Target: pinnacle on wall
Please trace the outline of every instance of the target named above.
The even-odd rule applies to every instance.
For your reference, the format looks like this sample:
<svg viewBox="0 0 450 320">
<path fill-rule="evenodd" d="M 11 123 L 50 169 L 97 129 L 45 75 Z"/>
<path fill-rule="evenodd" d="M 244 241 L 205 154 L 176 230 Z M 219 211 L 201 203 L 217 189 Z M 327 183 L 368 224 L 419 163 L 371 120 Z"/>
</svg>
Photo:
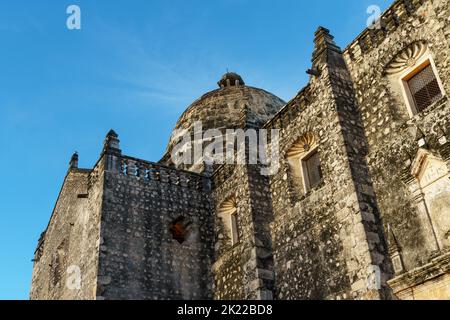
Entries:
<svg viewBox="0 0 450 320">
<path fill-rule="evenodd" d="M 336 45 L 334 41 L 334 37 L 330 34 L 330 30 L 321 26 L 319 26 L 319 27 L 315 33 L 313 57 L 312 61 L 314 61 L 323 53 L 328 50 L 331 50 L 340 53 L 342 53 L 340 47 Z"/>
<path fill-rule="evenodd" d="M 120 140 L 118 139 L 118 135 L 115 131 L 111 129 L 106 136 L 106 137 L 104 141 L 104 147 L 103 152 L 108 153 L 121 153 L 120 146 Z"/>
<path fill-rule="evenodd" d="M 69 163 L 69 168 L 72 169 L 77 169 L 78 167 L 78 163 L 79 157 L 78 152 L 75 151 L 71 158 L 71 159 Z"/>
<path fill-rule="evenodd" d="M 108 133 L 106 137 L 108 138 L 109 137 L 113 137 L 118 138 L 118 135 L 112 128 Z"/>
</svg>

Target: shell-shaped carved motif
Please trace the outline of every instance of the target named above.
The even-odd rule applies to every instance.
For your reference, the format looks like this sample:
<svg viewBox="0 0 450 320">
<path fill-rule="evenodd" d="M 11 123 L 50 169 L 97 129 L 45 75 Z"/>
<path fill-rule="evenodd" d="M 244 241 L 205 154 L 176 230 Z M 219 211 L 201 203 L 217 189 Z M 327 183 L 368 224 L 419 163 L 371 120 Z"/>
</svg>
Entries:
<svg viewBox="0 0 450 320">
<path fill-rule="evenodd" d="M 237 201 L 235 196 L 233 195 L 221 204 L 218 210 L 218 212 L 219 216 L 223 216 L 227 215 L 232 214 L 236 211 L 237 205 Z"/>
<path fill-rule="evenodd" d="M 308 132 L 300 137 L 292 146 L 288 151 L 287 154 L 288 157 L 294 157 L 299 156 L 306 153 L 310 150 L 316 146 L 317 142 L 314 134 L 310 132 Z"/>
<path fill-rule="evenodd" d="M 418 59 L 426 52 L 427 48 L 426 44 L 423 42 L 415 42 L 408 47 L 397 55 L 388 66 L 386 70 L 386 74 L 395 74 L 415 65 Z"/>
</svg>

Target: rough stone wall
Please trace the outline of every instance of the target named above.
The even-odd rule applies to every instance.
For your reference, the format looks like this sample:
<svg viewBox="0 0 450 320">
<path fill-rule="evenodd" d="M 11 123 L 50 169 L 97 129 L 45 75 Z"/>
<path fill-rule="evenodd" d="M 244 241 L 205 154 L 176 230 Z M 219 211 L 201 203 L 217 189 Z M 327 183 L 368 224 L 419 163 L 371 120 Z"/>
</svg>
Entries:
<svg viewBox="0 0 450 320">
<path fill-rule="evenodd" d="M 350 282 L 346 275 L 347 271 L 342 244 L 343 239 L 339 229 L 340 224 L 336 215 L 339 210 L 353 205 L 350 195 L 353 191 L 347 164 L 342 150 L 344 146 L 340 133 L 340 125 L 334 109 L 333 100 L 320 93 L 321 100 L 311 99 L 317 102 L 307 107 L 296 104 L 291 105 L 292 112 L 281 124 L 282 118 L 273 124 L 273 128 L 282 128 L 280 140 L 281 170 L 271 178 L 270 182 L 275 220 L 272 225 L 272 231 L 276 278 L 276 299 L 322 299 L 335 297 L 350 298 Z M 291 180 L 292 175 L 287 161 L 284 156 L 293 143 L 306 132 L 312 132 L 317 136 L 322 167 L 325 182 L 303 197 L 302 192 L 292 186 Z"/>
<path fill-rule="evenodd" d="M 368 144 L 367 161 L 386 231 L 388 223 L 394 232 L 396 239 L 402 249 L 403 261 L 407 271 L 425 264 L 436 249 L 431 231 L 425 224 L 402 177 L 405 167 L 416 155 L 418 148 L 417 142 L 422 133 L 428 142 L 435 143 L 437 138 L 436 133 L 437 124 L 444 129 L 449 128 L 450 118 L 450 104 L 446 97 L 424 111 L 411 118 L 407 111 L 407 107 L 403 96 L 393 89 L 394 86 L 385 72 L 386 67 L 395 56 L 414 42 L 425 41 L 435 62 L 438 72 L 447 93 L 450 89 L 449 79 L 450 73 L 449 58 L 450 25 L 448 18 L 450 14 L 448 1 L 411 1 L 407 2 L 397 1 L 383 17 L 383 30 L 366 32 L 346 49 L 345 56 L 354 84 L 358 108 L 363 122 Z"/>
<path fill-rule="evenodd" d="M 380 299 L 392 297 L 385 281 L 394 276 L 385 235 L 396 234 L 392 237 L 401 254 L 406 273 L 388 282 L 400 298 L 434 297 L 444 297 L 448 286 L 448 245 L 450 231 L 446 234 L 448 218 L 442 219 L 437 239 L 418 204 L 417 186 L 412 182 L 411 169 L 416 155 L 425 150 L 440 157 L 450 171 L 450 142 L 442 142 L 442 137 L 450 133 L 450 102 L 446 96 L 424 111 L 411 117 L 401 94 L 386 74 L 386 68 L 400 52 L 416 41 L 427 44 L 446 92 L 450 92 L 449 43 L 450 39 L 449 2 L 442 0 L 397 0 L 382 17 L 381 30 L 365 30 L 342 54 L 326 29 L 320 27 L 316 34 L 310 83 L 277 114 L 283 102 L 265 91 L 244 86 L 225 88 L 208 93 L 192 105 L 179 120 L 177 128 L 191 129 L 194 121 L 203 120 L 204 129 L 260 127 L 264 121 L 275 115 L 263 128 L 281 130 L 280 142 L 281 168 L 274 176 L 262 177 L 258 165 L 226 165 L 218 168 L 210 178 L 121 155 L 115 132 L 108 134 L 103 154 L 93 171 L 70 168 L 48 227 L 38 246 L 30 297 L 35 299 Z M 293 174 L 287 155 L 294 145 L 304 136 L 314 137 L 321 162 L 323 182 L 305 194 Z M 218 214 L 221 204 L 231 198 L 235 198 L 239 242 L 232 246 L 229 232 Z M 65 284 L 69 265 L 79 265 L 82 275 L 82 290 L 69 290 Z M 183 217 L 183 241 L 175 240 L 171 224 Z M 170 151 L 176 141 L 172 141 L 162 162 L 170 166 Z M 436 205 L 444 212 L 449 201 L 445 199 Z M 192 170 L 202 172 L 206 168 L 193 166 Z M 438 184 L 432 191 L 437 192 L 443 184 Z"/>
<path fill-rule="evenodd" d="M 212 233 L 208 182 L 196 174 L 178 171 L 143 161 L 119 155 L 113 155 L 108 158 L 108 169 L 105 173 L 105 188 L 102 214 L 101 237 L 97 299 L 206 299 L 211 297 L 211 280 L 210 276 L 212 249 Z M 187 231 L 185 241 L 181 243 L 174 239 L 170 230 L 171 223 L 179 217 L 184 217 Z"/>
<path fill-rule="evenodd" d="M 273 245 L 270 230 L 270 224 L 273 220 L 273 214 L 272 201 L 269 184 L 269 178 L 261 174 L 261 167 L 256 165 L 251 165 L 247 167 L 249 189 L 250 191 L 250 202 L 252 210 L 253 235 L 252 240 L 253 249 L 252 250 L 252 260 L 250 266 L 250 271 L 254 271 L 255 275 L 251 277 L 250 288 L 246 289 L 252 292 L 256 291 L 255 298 L 265 300 L 274 298 L 275 286 L 275 278 L 273 254 Z"/>
<path fill-rule="evenodd" d="M 96 291 L 100 221 L 100 216 L 103 187 L 102 164 L 101 160 L 93 170 L 85 170 L 73 168 L 68 172 L 48 226 L 39 244 L 36 254 L 30 295 L 30 299 L 48 300 L 56 300 L 95 299 Z M 73 269 L 67 269 L 72 266 L 79 268 L 81 279 L 81 288 L 71 287 L 75 274 Z"/>
<path fill-rule="evenodd" d="M 215 299 L 234 300 L 245 299 L 246 295 L 244 284 L 244 280 L 243 270 L 244 266 L 251 258 L 251 249 L 249 243 L 249 239 L 251 232 L 251 228 L 248 198 L 249 193 L 246 181 L 246 174 L 243 166 L 231 166 L 223 166 L 215 175 L 213 195 L 216 213 L 222 202 L 234 197 L 236 199 L 238 235 L 239 241 L 236 245 L 232 246 L 229 230 L 226 230 L 224 223 L 218 215 L 214 214 L 214 244 L 215 252 L 212 270 L 214 285 L 213 287 Z M 220 179 L 220 175 L 225 176 L 226 173 L 226 178 Z"/>
<path fill-rule="evenodd" d="M 216 171 L 213 178 L 214 184 L 213 198 L 216 206 L 215 223 L 215 255 L 213 268 L 214 286 L 214 299 L 273 299 L 274 281 L 273 262 L 269 224 L 272 219 L 272 213 L 268 180 L 260 175 L 258 165 L 239 165 L 235 166 L 225 165 Z M 217 215 L 218 209 L 222 203 L 231 198 L 236 198 L 237 218 L 237 226 L 240 241 L 232 247 L 229 230 L 224 227 L 224 221 Z"/>
<path fill-rule="evenodd" d="M 282 161 L 281 170 L 271 178 L 271 188 L 275 220 L 272 226 L 276 280 L 277 299 L 317 299 L 386 298 L 390 295 L 386 282 L 391 271 L 375 198 L 363 156 L 366 146 L 361 124 L 356 109 L 351 81 L 339 48 L 334 44 L 326 29 L 319 29 L 316 35 L 316 47 L 313 58 L 313 69 L 317 74 L 311 78 L 310 84 L 277 115 L 266 127 L 271 128 L 281 128 L 280 151 Z M 287 158 L 288 151 L 303 135 L 312 134 L 317 141 L 324 179 L 323 183 L 306 193 L 294 187 L 291 170 Z M 379 272 L 381 279 L 378 285 L 370 281 L 372 272 Z"/>
</svg>

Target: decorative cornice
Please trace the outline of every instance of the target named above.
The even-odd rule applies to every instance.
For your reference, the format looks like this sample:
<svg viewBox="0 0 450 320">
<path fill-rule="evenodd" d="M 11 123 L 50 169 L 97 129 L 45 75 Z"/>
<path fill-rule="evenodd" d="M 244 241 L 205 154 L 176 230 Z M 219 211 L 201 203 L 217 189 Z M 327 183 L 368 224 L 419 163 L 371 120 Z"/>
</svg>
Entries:
<svg viewBox="0 0 450 320">
<path fill-rule="evenodd" d="M 380 29 L 367 28 L 362 31 L 344 50 L 352 60 L 358 60 L 363 58 L 363 56 L 373 48 L 378 46 L 383 43 L 389 33 L 397 29 L 397 27 L 406 22 L 410 16 L 414 14 L 427 0 L 396 0 L 385 12 L 381 14 L 380 21 Z"/>
<path fill-rule="evenodd" d="M 421 284 L 450 272 L 450 253 L 447 252 L 431 260 L 431 262 L 421 267 L 417 268 L 388 281 L 388 283 L 394 291 L 394 292 L 398 293 L 402 291 Z"/>
</svg>

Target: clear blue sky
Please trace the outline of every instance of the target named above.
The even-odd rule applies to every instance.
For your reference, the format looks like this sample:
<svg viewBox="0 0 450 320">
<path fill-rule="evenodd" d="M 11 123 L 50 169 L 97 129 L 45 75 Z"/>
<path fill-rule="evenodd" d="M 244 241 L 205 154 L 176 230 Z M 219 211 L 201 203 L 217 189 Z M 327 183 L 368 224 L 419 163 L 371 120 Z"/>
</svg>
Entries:
<svg viewBox="0 0 450 320">
<path fill-rule="evenodd" d="M 364 29 L 368 15 L 365 11 L 370 4 L 378 5 L 384 10 L 391 0 L 291 1 L 232 0 L 212 1 L 84 0 L 80 1 L 50 0 L 0 0 L 0 169 L 0 299 L 27 299 L 31 278 L 33 253 L 39 236 L 46 226 L 67 169 L 70 156 L 76 150 L 80 152 L 80 167 L 92 167 L 100 153 L 103 139 L 109 129 L 114 128 L 120 136 L 122 149 L 126 154 L 154 161 L 159 161 L 177 118 L 189 104 L 205 92 L 216 88 L 216 83 L 227 68 L 240 73 L 248 85 L 263 88 L 288 101 L 307 81 L 305 70 L 310 67 L 313 33 L 320 24 L 329 28 L 342 48 Z M 66 8 L 72 4 L 80 5 L 82 12 L 82 30 L 70 32 L 66 27 Z"/>
</svg>

